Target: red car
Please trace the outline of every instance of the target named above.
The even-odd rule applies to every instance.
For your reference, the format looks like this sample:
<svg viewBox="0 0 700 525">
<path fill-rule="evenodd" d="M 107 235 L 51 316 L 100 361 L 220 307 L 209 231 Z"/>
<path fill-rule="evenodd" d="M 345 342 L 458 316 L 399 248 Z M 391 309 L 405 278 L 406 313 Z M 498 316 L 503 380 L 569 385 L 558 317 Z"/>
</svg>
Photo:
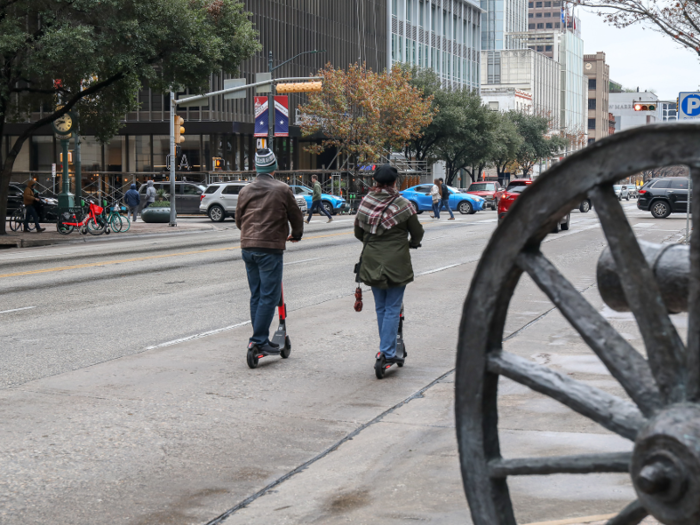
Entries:
<svg viewBox="0 0 700 525">
<path fill-rule="evenodd" d="M 485 206 L 489 206 L 492 210 L 496 210 L 499 200 L 503 193 L 504 189 L 498 182 L 490 181 L 484 181 L 480 182 L 472 182 L 466 192 L 466 193 L 473 194 L 483 198 L 486 200 Z"/>
<path fill-rule="evenodd" d="M 528 179 L 514 179 L 509 184 L 502 196 L 498 202 L 498 217 L 499 223 L 502 221 L 510 207 L 525 189 L 535 181 Z M 558 223 L 552 232 L 558 232 L 560 228 L 563 230 L 568 230 L 570 225 L 570 214 L 567 213 Z"/>
</svg>

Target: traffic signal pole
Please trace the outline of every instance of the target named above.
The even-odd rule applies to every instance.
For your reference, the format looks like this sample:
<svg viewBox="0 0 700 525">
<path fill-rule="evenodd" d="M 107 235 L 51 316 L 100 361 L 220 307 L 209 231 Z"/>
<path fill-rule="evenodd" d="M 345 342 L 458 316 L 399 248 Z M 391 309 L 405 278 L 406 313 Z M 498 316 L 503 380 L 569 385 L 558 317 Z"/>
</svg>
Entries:
<svg viewBox="0 0 700 525">
<path fill-rule="evenodd" d="M 274 95 L 274 84 L 271 82 L 270 88 L 270 92 L 268 96 L 268 146 L 269 150 L 274 152 L 273 146 L 274 134 L 275 118 Z M 271 79 L 272 79 L 272 74 L 275 68 L 273 68 L 273 52 L 269 51 L 268 65 Z"/>
<path fill-rule="evenodd" d="M 170 182 L 170 218 L 169 225 L 173 227 L 177 226 L 176 196 L 175 179 L 176 150 L 175 137 L 175 124 L 177 103 L 175 97 L 175 93 L 171 91 L 170 96 L 171 101 L 170 108 Z"/>
</svg>

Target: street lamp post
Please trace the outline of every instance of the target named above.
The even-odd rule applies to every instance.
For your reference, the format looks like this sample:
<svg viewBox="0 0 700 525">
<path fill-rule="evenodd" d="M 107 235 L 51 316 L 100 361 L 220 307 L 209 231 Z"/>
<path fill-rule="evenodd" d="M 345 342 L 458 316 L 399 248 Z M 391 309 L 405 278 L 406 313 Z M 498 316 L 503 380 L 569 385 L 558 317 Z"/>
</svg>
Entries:
<svg viewBox="0 0 700 525">
<path fill-rule="evenodd" d="M 275 91 L 274 82 L 270 84 L 270 92 L 268 96 L 268 147 L 272 152 L 273 150 L 275 111 L 274 100 Z M 272 81 L 272 73 L 277 69 L 303 55 L 308 54 L 322 53 L 326 50 L 310 50 L 299 53 L 278 65 L 273 67 L 273 52 L 269 50 L 268 61 L 268 69 Z"/>
</svg>

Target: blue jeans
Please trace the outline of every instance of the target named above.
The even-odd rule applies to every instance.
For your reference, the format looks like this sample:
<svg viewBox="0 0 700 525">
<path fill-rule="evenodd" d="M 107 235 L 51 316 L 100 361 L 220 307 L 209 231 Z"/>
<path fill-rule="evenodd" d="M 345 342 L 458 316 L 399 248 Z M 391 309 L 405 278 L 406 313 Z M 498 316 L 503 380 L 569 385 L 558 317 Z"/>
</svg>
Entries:
<svg viewBox="0 0 700 525">
<path fill-rule="evenodd" d="M 269 341 L 269 329 L 274 317 L 275 309 L 278 305 L 281 297 L 283 266 L 283 255 L 258 252 L 244 249 L 241 256 L 245 262 L 249 287 L 251 292 L 250 307 L 251 322 L 253 327 L 253 335 L 249 341 L 261 346 Z"/>
<path fill-rule="evenodd" d="M 454 218 L 454 216 L 450 208 L 449 201 L 450 200 L 442 200 L 441 202 L 441 206 L 443 206 L 446 208 L 449 213 L 451 218 Z"/>
<path fill-rule="evenodd" d="M 325 215 L 326 215 L 330 220 L 331 216 L 323 205 L 322 201 L 318 200 L 319 201 L 313 201 L 310 209 L 309 210 L 308 219 L 306 220 L 310 221 L 314 212 L 317 211 Z"/>
<path fill-rule="evenodd" d="M 440 207 L 441 201 L 435 201 L 437 202 L 433 202 L 432 207 L 433 214 L 438 220 L 440 217 Z"/>
<path fill-rule="evenodd" d="M 400 318 L 400 314 L 405 290 L 405 286 L 383 289 L 372 287 L 374 298 L 380 338 L 380 352 L 387 358 L 395 358 L 397 341 L 397 335 Z"/>
</svg>

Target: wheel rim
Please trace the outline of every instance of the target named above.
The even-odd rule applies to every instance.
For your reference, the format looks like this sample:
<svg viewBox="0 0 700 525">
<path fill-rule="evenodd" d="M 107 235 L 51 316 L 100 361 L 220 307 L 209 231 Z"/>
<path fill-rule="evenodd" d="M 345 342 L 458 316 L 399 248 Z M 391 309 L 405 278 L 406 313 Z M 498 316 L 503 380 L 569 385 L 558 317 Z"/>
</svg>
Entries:
<svg viewBox="0 0 700 525">
<path fill-rule="evenodd" d="M 471 206 L 470 203 L 464 201 L 460 203 L 459 208 L 460 213 L 464 214 L 468 214 L 471 210 Z"/>
<path fill-rule="evenodd" d="M 658 202 L 660 203 L 655 203 L 654 207 L 654 211 L 656 215 L 664 215 L 666 212 L 666 206 L 664 203 Z"/>
<path fill-rule="evenodd" d="M 587 201 L 584 201 L 583 205 L 582 203 L 582 208 L 583 212 L 588 212 L 590 208 L 590 207 Z"/>
<path fill-rule="evenodd" d="M 678 130 L 669 125 L 655 125 L 616 134 L 574 154 L 545 173 L 514 204 L 490 240 L 472 280 L 460 326 L 455 385 L 457 433 L 463 482 L 475 525 L 512 525 L 516 523 L 507 484 L 507 476 L 581 472 L 628 472 L 634 456 L 633 466 L 650 459 L 647 450 L 637 444 L 634 454 L 599 454 L 594 457 L 527 458 L 515 461 L 501 458 L 498 430 L 497 395 L 498 375 L 503 375 L 559 401 L 619 435 L 645 444 L 655 432 L 653 414 L 666 418 L 674 403 L 690 401 L 696 441 L 700 444 L 700 407 L 700 264 L 700 217 L 695 218 L 691 252 L 695 258 L 691 274 L 689 325 L 687 351 L 669 319 L 654 278 L 611 185 L 616 181 L 641 170 L 677 164 L 697 165 L 700 157 L 694 145 L 700 140 L 700 126 L 694 125 Z M 620 336 L 539 251 L 539 245 L 558 220 L 590 193 L 618 267 L 626 269 L 619 275 L 646 346 L 649 363 Z M 635 404 L 624 400 L 502 350 L 503 332 L 509 303 L 522 273 L 527 272 L 601 359 Z M 640 498 L 622 511 L 615 524 L 637 523 L 650 512 L 661 521 L 668 520 L 671 509 L 652 494 L 645 493 L 639 469 L 633 471 L 633 483 Z M 583 328 L 583 319 L 605 335 L 598 343 Z M 700 170 L 691 168 L 696 189 L 700 187 Z M 689 525 L 697 521 L 692 517 L 675 523 Z M 608 159 L 623 159 L 613 168 Z"/>
<path fill-rule="evenodd" d="M 222 217 L 223 213 L 221 208 L 217 206 L 218 207 L 213 207 L 210 211 L 210 218 L 214 221 L 220 221 Z"/>
</svg>

